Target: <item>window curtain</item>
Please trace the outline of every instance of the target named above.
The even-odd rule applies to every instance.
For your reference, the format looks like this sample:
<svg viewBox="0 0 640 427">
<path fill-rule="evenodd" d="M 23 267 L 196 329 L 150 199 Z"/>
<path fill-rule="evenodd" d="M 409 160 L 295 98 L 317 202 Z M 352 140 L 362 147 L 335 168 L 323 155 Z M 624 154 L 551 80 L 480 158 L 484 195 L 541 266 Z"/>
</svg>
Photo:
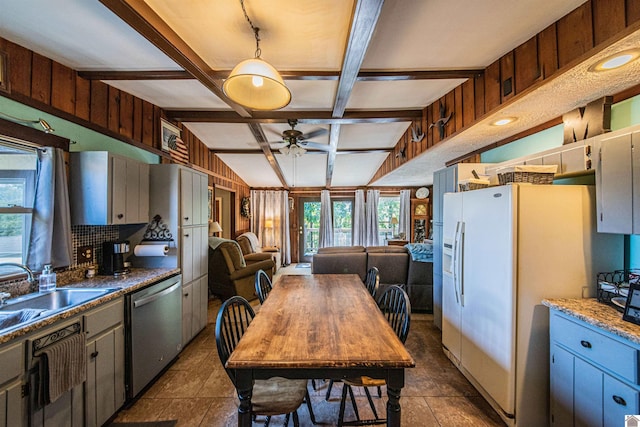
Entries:
<svg viewBox="0 0 640 427">
<path fill-rule="evenodd" d="M 378 206 L 380 193 L 379 190 L 367 190 L 365 215 L 366 229 L 366 233 L 365 246 L 378 246 L 379 244 Z"/>
<path fill-rule="evenodd" d="M 398 224 L 399 226 L 398 233 L 405 233 L 405 239 L 411 241 L 413 236 L 410 236 L 411 230 L 410 216 L 411 204 L 410 196 L 411 194 L 411 190 L 400 190 L 400 202 L 399 219 Z"/>
<path fill-rule="evenodd" d="M 252 190 L 250 194 L 251 196 L 251 231 L 256 234 L 262 246 L 274 246 L 280 248 L 281 256 L 283 265 L 287 265 L 291 263 L 291 250 L 289 226 L 289 218 L 288 191 L 256 190 Z"/>
<path fill-rule="evenodd" d="M 319 248 L 333 246 L 333 233 L 332 212 L 331 199 L 329 190 L 322 190 L 321 195 L 320 229 L 319 230 Z"/>
<path fill-rule="evenodd" d="M 36 187 L 29 247 L 26 262 L 29 267 L 36 271 L 42 270 L 45 264 L 50 264 L 54 267 L 70 266 L 73 257 L 68 190 L 63 151 L 58 148 L 37 149 L 37 166 Z"/>
<path fill-rule="evenodd" d="M 364 190 L 360 189 L 355 191 L 355 199 L 353 217 L 353 245 L 365 246 L 366 242 L 366 216 L 365 211 L 366 207 L 365 202 Z"/>
</svg>

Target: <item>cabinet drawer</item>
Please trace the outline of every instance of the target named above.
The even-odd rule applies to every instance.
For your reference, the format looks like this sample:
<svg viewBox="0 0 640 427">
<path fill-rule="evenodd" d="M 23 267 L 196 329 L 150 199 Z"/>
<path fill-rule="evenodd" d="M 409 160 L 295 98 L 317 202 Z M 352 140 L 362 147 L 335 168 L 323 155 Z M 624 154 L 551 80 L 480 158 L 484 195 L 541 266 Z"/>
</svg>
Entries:
<svg viewBox="0 0 640 427">
<path fill-rule="evenodd" d="M 124 310 L 123 299 L 120 298 L 94 310 L 84 315 L 84 328 L 87 339 L 118 324 L 123 323 L 124 317 Z"/>
<path fill-rule="evenodd" d="M 3 384 L 21 375 L 23 371 L 23 349 L 24 347 L 23 342 L 0 349 L 0 384 Z"/>
<path fill-rule="evenodd" d="M 638 355 L 636 349 L 617 340 L 599 333 L 583 325 L 554 314 L 551 318 L 552 339 L 581 357 L 599 365 L 607 370 L 631 381 L 637 384 L 638 376 Z"/>
<path fill-rule="evenodd" d="M 625 415 L 633 414 L 637 414 L 639 409 L 639 391 L 605 374 L 604 376 L 603 401 L 604 427 L 610 427 L 621 426 L 625 425 Z"/>
</svg>

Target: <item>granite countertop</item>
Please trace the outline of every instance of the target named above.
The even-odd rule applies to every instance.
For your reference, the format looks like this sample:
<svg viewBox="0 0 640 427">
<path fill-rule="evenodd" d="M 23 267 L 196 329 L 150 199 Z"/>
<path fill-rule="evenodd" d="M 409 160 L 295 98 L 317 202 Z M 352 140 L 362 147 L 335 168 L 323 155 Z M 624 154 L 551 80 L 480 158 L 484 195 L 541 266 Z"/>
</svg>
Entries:
<svg viewBox="0 0 640 427">
<path fill-rule="evenodd" d="M 60 286 L 57 288 L 92 288 L 96 289 L 105 288 L 119 288 L 117 290 L 95 299 L 87 302 L 56 313 L 52 315 L 27 324 L 23 327 L 0 334 L 0 344 L 8 342 L 14 339 L 62 320 L 134 291 L 152 284 L 156 282 L 180 273 L 180 268 L 155 268 L 151 269 L 143 268 L 132 268 L 129 274 L 120 277 L 106 276 L 97 276 Z"/>
<path fill-rule="evenodd" d="M 610 306 L 599 302 L 594 298 L 589 298 L 585 299 L 543 299 L 542 304 L 552 309 L 554 309 L 611 333 L 626 339 L 636 344 L 640 344 L 640 326 L 633 323 L 622 320 L 622 313 Z"/>
</svg>

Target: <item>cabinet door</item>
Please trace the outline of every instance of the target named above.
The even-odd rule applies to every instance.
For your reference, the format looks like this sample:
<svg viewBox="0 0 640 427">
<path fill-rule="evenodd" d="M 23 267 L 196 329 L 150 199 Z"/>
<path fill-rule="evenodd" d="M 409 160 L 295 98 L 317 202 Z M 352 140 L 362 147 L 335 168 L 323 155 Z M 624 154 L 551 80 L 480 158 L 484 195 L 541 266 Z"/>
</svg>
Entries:
<svg viewBox="0 0 640 427">
<path fill-rule="evenodd" d="M 193 285 L 190 283 L 186 285 L 183 284 L 182 318 L 182 323 L 183 347 L 191 340 L 192 336 L 193 303 Z"/>
<path fill-rule="evenodd" d="M 625 426 L 625 415 L 639 414 L 639 391 L 615 379 L 608 375 L 604 375 L 604 394 L 603 398 L 604 424 L 605 427 Z"/>
<path fill-rule="evenodd" d="M 149 222 L 149 165 L 145 163 L 138 163 L 137 167 L 139 179 L 138 180 L 138 200 L 136 201 L 137 211 L 137 223 L 145 223 Z"/>
<path fill-rule="evenodd" d="M 198 279 L 193 282 L 192 287 L 192 312 L 191 327 L 190 336 L 194 337 L 198 334 L 201 329 L 201 312 L 200 308 L 201 302 L 201 281 Z"/>
<path fill-rule="evenodd" d="M 633 200 L 633 234 L 640 234 L 640 132 L 632 133 L 632 157 L 633 169 L 632 173 L 633 177 L 633 184 L 632 182 L 633 194 L 632 198 Z"/>
<path fill-rule="evenodd" d="M 23 399 L 21 395 L 22 382 L 16 381 L 0 390 L 0 427 L 17 427 L 25 425 L 22 417 L 23 413 Z"/>
<path fill-rule="evenodd" d="M 205 328 L 207 324 L 208 318 L 208 275 L 205 275 L 199 279 L 201 284 L 200 291 L 201 291 L 200 298 L 200 308 L 199 306 L 200 311 L 201 329 Z"/>
<path fill-rule="evenodd" d="M 186 169 L 180 169 L 180 185 L 181 223 L 184 226 L 188 226 L 194 224 L 193 209 L 193 173 Z"/>
<path fill-rule="evenodd" d="M 183 283 L 188 283 L 192 281 L 194 277 L 193 263 L 193 257 L 194 255 L 193 250 L 194 234 L 196 234 L 197 230 L 196 228 L 182 228 L 182 237 L 181 242 L 182 246 L 181 255 L 181 270 Z"/>
<path fill-rule="evenodd" d="M 633 215 L 632 178 L 632 164 L 631 133 L 604 140 L 601 142 L 600 157 L 598 163 L 596 185 L 598 198 L 597 203 L 597 232 L 632 234 Z"/>
<path fill-rule="evenodd" d="M 551 425 L 561 427 L 573 425 L 574 367 L 574 356 L 567 351 L 556 345 L 552 345 L 551 350 L 550 379 L 550 392 L 551 402 L 550 406 L 551 420 Z"/>
<path fill-rule="evenodd" d="M 577 427 L 597 427 L 602 426 L 603 420 L 603 372 L 581 359 L 576 357 L 574 360 L 574 372 L 580 374 L 574 375 L 574 425 Z"/>
<path fill-rule="evenodd" d="M 118 157 L 112 156 L 110 157 L 111 165 L 111 181 L 112 185 L 111 192 L 111 224 L 126 224 L 127 189 L 127 181 L 128 177 L 127 172 L 127 159 Z"/>
<path fill-rule="evenodd" d="M 140 182 L 139 163 L 132 159 L 126 159 L 126 207 L 125 222 L 129 224 L 141 222 L 139 218 L 140 186 Z"/>
</svg>

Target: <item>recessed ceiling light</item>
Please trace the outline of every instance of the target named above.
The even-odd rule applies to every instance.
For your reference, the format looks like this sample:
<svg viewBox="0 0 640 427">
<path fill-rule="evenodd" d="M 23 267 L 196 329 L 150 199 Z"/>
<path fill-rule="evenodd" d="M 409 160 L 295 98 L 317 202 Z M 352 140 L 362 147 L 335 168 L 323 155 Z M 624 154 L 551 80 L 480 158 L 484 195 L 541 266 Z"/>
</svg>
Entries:
<svg viewBox="0 0 640 427">
<path fill-rule="evenodd" d="M 629 50 L 623 51 L 607 57 L 603 59 L 589 67 L 589 71 L 593 71 L 597 72 L 602 71 L 606 71 L 618 68 L 627 64 L 637 59 L 640 55 L 640 49 L 631 49 Z"/>
<path fill-rule="evenodd" d="M 513 122 L 517 120 L 517 118 L 513 117 L 506 117 L 497 120 L 491 123 L 491 125 L 496 126 L 503 126 Z"/>
</svg>

